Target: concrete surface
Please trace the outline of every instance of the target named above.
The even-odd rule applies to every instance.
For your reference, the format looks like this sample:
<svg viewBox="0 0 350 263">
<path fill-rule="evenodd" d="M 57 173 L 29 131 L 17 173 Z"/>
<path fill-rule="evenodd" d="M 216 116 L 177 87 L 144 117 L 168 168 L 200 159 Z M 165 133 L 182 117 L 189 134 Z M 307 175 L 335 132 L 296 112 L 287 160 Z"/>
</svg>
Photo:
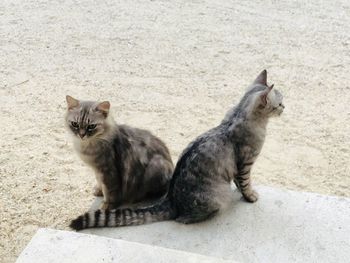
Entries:
<svg viewBox="0 0 350 263">
<path fill-rule="evenodd" d="M 16 261 L 18 263 L 71 263 L 95 263 L 102 262 L 107 263 L 111 262 L 126 263 L 140 263 L 144 262 L 171 263 L 218 263 L 233 262 L 210 257 L 184 252 L 131 242 L 72 232 L 47 229 L 39 229 L 38 231 Z"/>
<path fill-rule="evenodd" d="M 350 199 L 306 193 L 282 190 L 262 186 L 257 188 L 260 195 L 259 202 L 252 204 L 242 201 L 240 193 L 234 192 L 234 201 L 228 210 L 207 222 L 191 225 L 184 225 L 174 222 L 160 222 L 147 225 L 116 228 L 106 228 L 85 230 L 84 232 L 98 235 L 154 245 L 206 255 L 245 262 L 350 262 Z"/>
</svg>

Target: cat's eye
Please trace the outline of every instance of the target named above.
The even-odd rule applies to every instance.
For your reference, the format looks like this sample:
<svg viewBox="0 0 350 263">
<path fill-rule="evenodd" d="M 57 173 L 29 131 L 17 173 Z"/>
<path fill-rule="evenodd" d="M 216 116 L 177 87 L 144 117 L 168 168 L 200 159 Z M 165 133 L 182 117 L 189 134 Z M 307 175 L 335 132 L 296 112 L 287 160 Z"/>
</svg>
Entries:
<svg viewBox="0 0 350 263">
<path fill-rule="evenodd" d="M 87 129 L 90 130 L 94 130 L 95 129 L 97 125 L 95 124 L 92 124 L 88 125 Z"/>
<path fill-rule="evenodd" d="M 77 128 L 79 128 L 79 126 L 77 122 L 72 121 L 71 123 L 72 127 Z"/>
</svg>

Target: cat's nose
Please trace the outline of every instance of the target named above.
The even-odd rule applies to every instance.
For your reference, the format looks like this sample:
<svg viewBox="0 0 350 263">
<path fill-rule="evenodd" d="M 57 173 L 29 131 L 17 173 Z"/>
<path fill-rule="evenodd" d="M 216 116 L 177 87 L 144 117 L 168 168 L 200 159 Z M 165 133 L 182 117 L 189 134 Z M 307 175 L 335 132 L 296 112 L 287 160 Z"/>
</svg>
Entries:
<svg viewBox="0 0 350 263">
<path fill-rule="evenodd" d="M 79 135 L 82 140 L 86 134 L 87 133 L 83 130 L 79 130 Z"/>
<path fill-rule="evenodd" d="M 284 104 L 280 103 L 279 106 L 280 106 L 284 109 L 285 108 Z"/>
</svg>

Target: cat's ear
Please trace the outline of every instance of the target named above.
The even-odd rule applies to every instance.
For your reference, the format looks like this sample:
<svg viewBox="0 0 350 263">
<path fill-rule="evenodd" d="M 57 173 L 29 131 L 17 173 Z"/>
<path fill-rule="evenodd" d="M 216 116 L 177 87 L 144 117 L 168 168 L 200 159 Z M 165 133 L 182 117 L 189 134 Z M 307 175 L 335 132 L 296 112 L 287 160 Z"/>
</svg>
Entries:
<svg viewBox="0 0 350 263">
<path fill-rule="evenodd" d="M 272 85 L 267 87 L 265 91 L 260 95 L 261 101 L 263 106 L 266 106 L 267 104 L 267 97 L 270 91 L 273 89 L 274 85 L 273 83 Z"/>
<path fill-rule="evenodd" d="M 67 105 L 69 110 L 74 108 L 78 106 L 79 105 L 79 101 L 68 95 L 66 97 Z"/>
<path fill-rule="evenodd" d="M 99 111 L 106 117 L 107 117 L 110 109 L 110 102 L 108 101 L 104 101 L 100 103 L 99 103 L 96 108 Z"/>
<path fill-rule="evenodd" d="M 263 70 L 258 76 L 253 83 L 255 84 L 259 84 L 267 86 L 267 71 L 265 70 Z"/>
</svg>

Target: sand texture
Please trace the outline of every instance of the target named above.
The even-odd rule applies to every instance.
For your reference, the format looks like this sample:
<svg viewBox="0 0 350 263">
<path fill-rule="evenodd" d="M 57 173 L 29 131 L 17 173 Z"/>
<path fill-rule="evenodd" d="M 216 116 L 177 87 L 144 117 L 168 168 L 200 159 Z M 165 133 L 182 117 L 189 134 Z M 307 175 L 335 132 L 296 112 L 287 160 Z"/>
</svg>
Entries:
<svg viewBox="0 0 350 263">
<path fill-rule="evenodd" d="M 1 0 L 0 5 L 0 202 L 0 262 L 13 262 L 17 256 L 39 227 L 66 229 L 70 220 L 87 209 L 93 200 L 92 191 L 94 180 L 93 172 L 76 155 L 64 126 L 65 94 L 83 99 L 110 100 L 113 114 L 118 122 L 151 130 L 168 144 L 175 162 L 185 146 L 196 136 L 219 123 L 230 106 L 238 101 L 244 90 L 262 69 L 268 69 L 269 78 L 284 95 L 286 108 L 282 117 L 271 121 L 268 128 L 268 136 L 260 157 L 253 170 L 253 183 L 271 186 L 350 197 L 350 2 L 346 0 L 324 1 L 229 1 L 225 0 L 121 1 L 39 1 Z"/>
</svg>

